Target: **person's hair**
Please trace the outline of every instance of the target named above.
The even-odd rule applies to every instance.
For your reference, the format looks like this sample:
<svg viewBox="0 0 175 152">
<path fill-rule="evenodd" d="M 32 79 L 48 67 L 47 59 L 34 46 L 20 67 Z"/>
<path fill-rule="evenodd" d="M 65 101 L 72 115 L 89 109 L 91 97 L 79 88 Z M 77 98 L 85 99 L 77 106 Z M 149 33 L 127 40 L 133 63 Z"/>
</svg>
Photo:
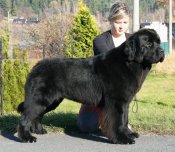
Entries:
<svg viewBox="0 0 175 152">
<path fill-rule="evenodd" d="M 117 3 L 113 4 L 111 8 L 109 13 L 108 20 L 110 21 L 123 18 L 125 16 L 129 16 L 130 12 L 128 7 L 125 3 L 121 2 L 115 2 Z"/>
</svg>

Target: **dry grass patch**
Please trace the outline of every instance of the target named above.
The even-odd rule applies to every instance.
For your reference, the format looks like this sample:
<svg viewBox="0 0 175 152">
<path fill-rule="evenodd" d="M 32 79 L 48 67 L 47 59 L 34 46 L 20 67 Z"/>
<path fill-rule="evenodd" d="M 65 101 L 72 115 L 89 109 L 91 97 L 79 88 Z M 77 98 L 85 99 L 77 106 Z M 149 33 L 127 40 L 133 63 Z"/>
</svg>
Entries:
<svg viewBox="0 0 175 152">
<path fill-rule="evenodd" d="M 175 49 L 172 54 L 166 56 L 166 57 L 163 63 L 161 63 L 157 64 L 155 68 L 156 72 L 164 74 L 169 74 L 173 75 L 171 74 L 175 75 Z"/>
</svg>

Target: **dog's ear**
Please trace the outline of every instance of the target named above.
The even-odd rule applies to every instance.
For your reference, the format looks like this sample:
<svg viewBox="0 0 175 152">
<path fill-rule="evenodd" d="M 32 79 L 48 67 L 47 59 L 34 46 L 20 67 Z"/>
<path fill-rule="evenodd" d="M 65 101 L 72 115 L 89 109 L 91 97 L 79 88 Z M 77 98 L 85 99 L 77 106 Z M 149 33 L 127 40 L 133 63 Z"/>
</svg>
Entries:
<svg viewBox="0 0 175 152">
<path fill-rule="evenodd" d="M 146 53 L 146 49 L 147 48 L 144 47 L 140 48 L 140 50 L 136 52 L 135 61 L 139 63 L 142 63 L 143 62 L 145 51 Z"/>
<path fill-rule="evenodd" d="M 136 46 L 134 40 L 128 40 L 126 41 L 126 45 L 124 51 L 124 52 L 126 55 L 129 61 L 133 61 L 135 58 L 136 50 Z"/>
<path fill-rule="evenodd" d="M 135 61 L 139 63 L 142 63 L 145 55 L 148 50 L 152 45 L 152 43 L 148 42 L 149 39 L 147 35 L 143 35 L 139 37 L 139 41 L 138 45 L 139 43 L 139 48 L 136 53 L 135 57 Z"/>
<path fill-rule="evenodd" d="M 141 38 L 137 39 L 138 38 L 134 37 L 131 39 L 126 41 L 126 46 L 124 50 L 124 52 L 126 55 L 128 59 L 128 61 L 135 61 L 139 63 L 142 63 L 144 58 L 144 56 L 147 51 L 147 46 L 148 48 L 147 44 L 149 44 L 146 42 L 148 41 L 142 38 L 142 41 Z M 146 45 L 142 45 L 141 42 L 144 44 Z M 150 43 L 149 45 L 151 45 Z"/>
</svg>

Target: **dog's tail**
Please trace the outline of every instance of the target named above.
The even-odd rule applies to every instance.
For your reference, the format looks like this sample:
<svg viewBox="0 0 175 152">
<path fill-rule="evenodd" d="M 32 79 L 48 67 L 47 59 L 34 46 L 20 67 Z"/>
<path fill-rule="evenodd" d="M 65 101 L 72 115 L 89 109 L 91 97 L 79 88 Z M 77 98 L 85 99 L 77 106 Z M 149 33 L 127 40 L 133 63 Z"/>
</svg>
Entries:
<svg viewBox="0 0 175 152">
<path fill-rule="evenodd" d="M 22 102 L 18 105 L 17 110 L 18 113 L 23 113 L 24 109 L 24 102 Z"/>
</svg>

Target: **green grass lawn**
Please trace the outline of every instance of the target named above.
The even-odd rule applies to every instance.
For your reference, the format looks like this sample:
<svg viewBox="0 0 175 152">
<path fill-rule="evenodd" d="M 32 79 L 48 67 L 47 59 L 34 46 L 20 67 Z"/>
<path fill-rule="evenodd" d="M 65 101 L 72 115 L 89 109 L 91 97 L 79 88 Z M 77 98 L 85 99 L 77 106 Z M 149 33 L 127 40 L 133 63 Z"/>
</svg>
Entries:
<svg viewBox="0 0 175 152">
<path fill-rule="evenodd" d="M 175 76 L 159 75 L 149 75 L 143 85 L 141 91 L 137 94 L 138 104 L 138 112 L 136 113 L 132 112 L 136 109 L 135 105 L 133 108 L 133 102 L 131 103 L 129 117 L 129 121 L 133 129 L 141 133 L 148 134 L 171 134 L 175 135 Z M 80 106 L 80 104 L 66 100 L 55 110 L 51 112 L 44 117 L 43 123 L 45 128 L 50 132 L 58 132 L 78 130 L 76 125 L 76 121 L 78 113 Z M 19 118 L 19 114 L 14 113 L 3 116 L 0 116 L 0 130 L 2 131 L 15 132 L 17 123 Z"/>
<path fill-rule="evenodd" d="M 137 113 L 133 113 L 131 108 L 130 109 L 130 122 L 134 129 L 138 130 L 141 132 L 149 133 L 164 134 L 174 134 L 175 136 L 175 76 L 157 76 L 159 75 L 154 76 L 150 75 L 146 80 L 137 96 L 138 100 L 138 111 Z M 132 107 L 133 103 L 129 106 Z"/>
</svg>

